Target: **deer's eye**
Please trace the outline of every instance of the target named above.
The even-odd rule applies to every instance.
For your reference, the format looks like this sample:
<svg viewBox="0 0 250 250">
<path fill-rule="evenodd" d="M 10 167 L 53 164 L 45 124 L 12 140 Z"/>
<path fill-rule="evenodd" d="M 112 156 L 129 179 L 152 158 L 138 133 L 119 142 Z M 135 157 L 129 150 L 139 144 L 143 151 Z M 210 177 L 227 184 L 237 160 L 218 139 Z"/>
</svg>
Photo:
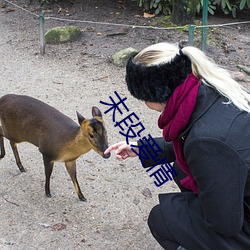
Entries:
<svg viewBox="0 0 250 250">
<path fill-rule="evenodd" d="M 89 134 L 89 136 L 92 140 L 94 137 L 94 135 L 93 134 Z"/>
</svg>

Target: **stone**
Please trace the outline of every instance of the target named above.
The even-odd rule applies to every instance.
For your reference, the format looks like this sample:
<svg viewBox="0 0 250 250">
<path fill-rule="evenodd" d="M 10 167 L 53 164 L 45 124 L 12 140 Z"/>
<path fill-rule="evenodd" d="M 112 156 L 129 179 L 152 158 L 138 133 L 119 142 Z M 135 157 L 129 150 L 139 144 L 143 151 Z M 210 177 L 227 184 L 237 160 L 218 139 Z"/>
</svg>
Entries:
<svg viewBox="0 0 250 250">
<path fill-rule="evenodd" d="M 0 8 L 4 8 L 5 6 L 5 1 L 4 0 L 0 0 Z"/>
<path fill-rule="evenodd" d="M 56 27 L 49 30 L 45 33 L 45 42 L 48 44 L 57 44 L 61 43 L 77 41 L 82 35 L 82 32 L 79 27 L 75 26 L 62 26 L 60 27 Z"/>
<path fill-rule="evenodd" d="M 250 75 L 250 68 L 246 66 L 242 65 L 237 65 L 238 68 L 243 71 L 247 74 Z"/>
<path fill-rule="evenodd" d="M 141 202 L 140 201 L 138 198 L 134 198 L 133 201 L 134 204 L 137 205 Z"/>
<path fill-rule="evenodd" d="M 139 52 L 135 49 L 130 47 L 119 51 L 112 56 L 113 63 L 117 66 L 120 67 L 125 67 L 130 57 Z"/>
<path fill-rule="evenodd" d="M 142 192 L 143 195 L 148 198 L 152 198 L 152 194 L 149 188 L 144 188 Z"/>
<path fill-rule="evenodd" d="M 231 72 L 231 74 L 232 78 L 236 81 L 247 81 L 246 76 L 247 75 L 243 72 Z"/>
</svg>

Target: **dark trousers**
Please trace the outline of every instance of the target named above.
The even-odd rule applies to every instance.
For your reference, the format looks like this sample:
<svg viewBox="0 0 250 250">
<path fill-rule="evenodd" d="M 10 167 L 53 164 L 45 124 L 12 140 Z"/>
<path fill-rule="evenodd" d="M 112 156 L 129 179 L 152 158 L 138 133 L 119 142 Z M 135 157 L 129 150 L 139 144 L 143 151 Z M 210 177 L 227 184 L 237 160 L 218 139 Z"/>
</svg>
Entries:
<svg viewBox="0 0 250 250">
<path fill-rule="evenodd" d="M 152 234 L 154 237 L 163 248 L 169 250 L 176 250 L 180 245 L 171 234 L 165 222 L 160 210 L 160 205 L 156 205 L 151 211 L 148 218 L 148 225 Z M 181 186 L 180 181 L 182 179 L 186 177 L 185 173 L 181 170 L 177 163 L 174 163 L 174 170 L 176 171 L 177 175 L 174 179 L 174 180 L 182 192 L 189 191 L 185 189 L 185 188 Z"/>
<path fill-rule="evenodd" d="M 149 214 L 148 224 L 152 234 L 161 246 L 165 249 L 171 250 L 184 249 L 178 246 L 184 247 L 189 250 L 250 250 L 250 223 L 247 217 L 250 214 L 249 209 L 250 206 L 247 200 L 244 201 L 245 209 L 245 216 L 241 230 L 236 235 L 229 237 L 219 233 L 208 226 L 201 207 L 200 201 L 192 191 L 187 190 L 180 185 L 180 180 L 186 177 L 183 172 L 175 162 L 174 168 L 178 176 L 174 179 L 181 191 L 181 193 L 159 194 L 160 204 L 154 207 Z"/>
</svg>

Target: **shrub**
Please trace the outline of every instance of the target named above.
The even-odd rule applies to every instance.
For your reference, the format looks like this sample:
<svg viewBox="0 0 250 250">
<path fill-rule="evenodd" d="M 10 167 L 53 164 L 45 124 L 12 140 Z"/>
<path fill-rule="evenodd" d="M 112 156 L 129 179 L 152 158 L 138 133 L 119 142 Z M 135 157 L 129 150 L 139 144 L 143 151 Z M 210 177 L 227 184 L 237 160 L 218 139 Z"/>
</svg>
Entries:
<svg viewBox="0 0 250 250">
<path fill-rule="evenodd" d="M 219 6 L 225 15 L 226 14 L 231 14 L 235 19 L 237 10 L 241 11 L 242 10 L 246 8 L 250 9 L 250 0 L 208 0 L 208 10 L 210 14 L 214 15 L 217 6 Z M 164 14 L 171 14 L 172 4 L 174 0 L 136 0 L 139 6 L 144 8 L 146 12 L 147 11 L 154 11 L 155 14 L 163 13 Z M 199 0 L 198 4 L 197 5 L 197 13 L 201 12 L 204 0 Z M 188 1 L 192 1 L 194 0 L 190 0 Z"/>
<path fill-rule="evenodd" d="M 139 7 L 143 7 L 145 10 L 146 11 L 152 11 L 157 15 L 161 13 L 167 15 L 171 14 L 172 4 L 171 5 L 171 0 L 136 0 L 136 1 L 139 6 Z"/>
</svg>

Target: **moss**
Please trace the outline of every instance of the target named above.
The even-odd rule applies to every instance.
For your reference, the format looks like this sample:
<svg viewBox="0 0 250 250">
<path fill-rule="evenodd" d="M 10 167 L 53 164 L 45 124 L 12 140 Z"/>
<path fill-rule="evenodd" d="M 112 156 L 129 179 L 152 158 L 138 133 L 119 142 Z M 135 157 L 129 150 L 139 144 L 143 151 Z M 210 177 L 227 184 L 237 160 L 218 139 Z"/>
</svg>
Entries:
<svg viewBox="0 0 250 250">
<path fill-rule="evenodd" d="M 178 30 L 180 32 L 188 32 L 189 30 L 189 25 L 184 25 L 181 29 L 180 26 L 172 23 L 171 21 L 171 17 L 169 16 L 164 16 L 158 19 L 158 20 L 154 22 L 152 26 L 168 28 L 174 27 L 172 28 L 178 27 L 177 31 Z M 200 21 L 196 21 L 195 25 L 201 25 L 201 22 Z"/>
<path fill-rule="evenodd" d="M 153 22 L 152 26 L 161 27 L 166 27 L 164 28 L 172 27 L 173 25 L 170 19 L 170 16 L 165 16 L 158 18 L 158 20 L 154 21 L 156 22 Z"/>
<path fill-rule="evenodd" d="M 115 65 L 121 67 L 125 67 L 130 57 L 139 52 L 135 49 L 131 47 L 124 49 L 119 51 L 112 56 L 113 61 Z"/>
<path fill-rule="evenodd" d="M 47 31 L 45 35 L 45 39 L 46 43 L 51 44 L 55 44 L 78 40 L 82 35 L 82 32 L 79 27 L 73 26 L 63 26 L 61 27 L 57 27 L 50 29 L 52 30 Z"/>
</svg>

